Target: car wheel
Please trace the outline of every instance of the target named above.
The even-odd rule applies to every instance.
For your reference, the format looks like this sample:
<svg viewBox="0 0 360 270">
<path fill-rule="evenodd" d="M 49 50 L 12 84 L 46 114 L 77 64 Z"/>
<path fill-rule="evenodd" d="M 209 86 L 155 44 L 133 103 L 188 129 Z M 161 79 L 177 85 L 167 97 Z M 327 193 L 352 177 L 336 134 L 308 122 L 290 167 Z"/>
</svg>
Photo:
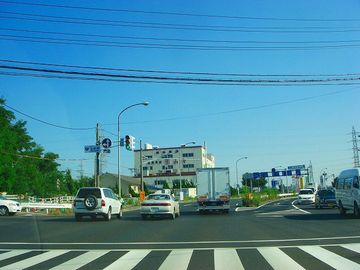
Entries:
<svg viewBox="0 0 360 270">
<path fill-rule="evenodd" d="M 121 205 L 118 215 L 117 216 L 120 220 L 122 218 L 123 214 L 122 206 Z"/>
<path fill-rule="evenodd" d="M 10 213 L 9 211 L 9 216 L 13 216 L 17 213 L 16 212 L 12 212 Z"/>
<path fill-rule="evenodd" d="M 1 206 L 0 209 L 0 216 L 7 216 L 9 213 L 9 211 L 7 207 L 5 206 Z"/>
<path fill-rule="evenodd" d="M 97 204 L 98 204 L 97 199 L 94 195 L 90 195 L 86 197 L 85 196 L 84 203 L 84 207 L 88 210 L 92 210 L 96 208 Z"/>
<path fill-rule="evenodd" d="M 339 209 L 340 215 L 345 215 L 346 213 L 346 211 L 343 206 L 341 201 L 339 201 Z"/>
<path fill-rule="evenodd" d="M 171 213 L 171 219 L 173 219 L 173 221 L 176 217 L 175 210 L 174 208 L 172 215 Z"/>
<path fill-rule="evenodd" d="M 106 215 L 105 214 L 105 219 L 108 221 L 110 221 L 112 216 L 111 213 L 111 208 L 110 206 Z"/>
<path fill-rule="evenodd" d="M 355 203 L 354 201 L 354 215 L 357 219 L 358 218 L 360 217 L 360 213 L 359 208 L 356 201 Z"/>
<path fill-rule="evenodd" d="M 315 203 L 315 208 L 318 209 L 319 207 L 317 203 Z"/>
</svg>

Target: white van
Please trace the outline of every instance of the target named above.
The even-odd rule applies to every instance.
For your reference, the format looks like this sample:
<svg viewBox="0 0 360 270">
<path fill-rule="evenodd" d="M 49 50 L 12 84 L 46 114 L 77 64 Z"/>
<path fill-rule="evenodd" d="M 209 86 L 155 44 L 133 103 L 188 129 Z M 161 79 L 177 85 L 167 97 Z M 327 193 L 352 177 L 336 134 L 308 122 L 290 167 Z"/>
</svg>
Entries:
<svg viewBox="0 0 360 270">
<path fill-rule="evenodd" d="M 354 168 L 352 169 L 343 170 L 340 174 L 335 184 L 336 191 L 335 194 L 337 204 L 342 215 L 346 214 L 347 209 L 353 212 L 356 217 L 360 217 L 360 189 L 359 182 L 360 168 Z"/>
</svg>

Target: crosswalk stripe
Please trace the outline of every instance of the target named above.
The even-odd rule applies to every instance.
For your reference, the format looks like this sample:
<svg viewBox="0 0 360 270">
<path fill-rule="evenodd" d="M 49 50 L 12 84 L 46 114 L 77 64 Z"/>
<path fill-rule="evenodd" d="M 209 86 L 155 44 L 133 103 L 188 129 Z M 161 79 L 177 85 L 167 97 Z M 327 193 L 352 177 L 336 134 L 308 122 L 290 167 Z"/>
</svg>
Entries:
<svg viewBox="0 0 360 270">
<path fill-rule="evenodd" d="M 215 249 L 214 252 L 214 260 L 215 270 L 228 269 L 234 269 L 243 270 L 244 268 L 238 255 L 235 249 Z"/>
<path fill-rule="evenodd" d="M 124 270 L 129 270 L 136 266 L 143 258 L 151 252 L 151 250 L 131 250 L 120 258 L 104 269 L 109 270 L 115 270 L 119 269 Z"/>
<path fill-rule="evenodd" d="M 343 247 L 347 249 L 351 250 L 355 252 L 360 253 L 360 244 L 345 244 L 340 246 Z"/>
<path fill-rule="evenodd" d="M 50 269 L 54 270 L 66 270 L 77 269 L 89 263 L 106 254 L 110 251 L 89 251 L 72 259 L 61 264 L 53 268 Z"/>
<path fill-rule="evenodd" d="M 14 250 L 0 254 L 0 261 L 3 260 L 14 257 L 20 255 L 30 252 L 30 250 Z"/>
<path fill-rule="evenodd" d="M 336 254 L 325 249 L 319 246 L 300 246 L 299 248 L 306 252 L 325 263 L 336 269 L 341 269 L 345 270 L 347 269 L 351 270 L 360 269 L 360 265 L 354 262 Z"/>
<path fill-rule="evenodd" d="M 286 269 L 305 269 L 282 251 L 278 248 L 274 247 L 260 247 L 262 248 L 258 248 L 258 250 L 261 254 L 267 261 L 275 270 L 277 269 L 281 270 Z"/>
<path fill-rule="evenodd" d="M 173 270 L 175 265 L 177 270 L 186 270 L 188 267 L 193 251 L 194 250 L 188 249 L 178 249 L 180 250 L 175 250 L 171 251 L 171 252 L 164 261 L 159 268 L 159 270 Z"/>
<path fill-rule="evenodd" d="M 28 268 L 29 267 L 33 266 L 42 262 L 53 258 L 59 256 L 68 252 L 69 251 L 63 250 L 52 250 L 54 251 L 49 251 L 36 256 L 31 257 L 12 264 L 3 267 L 0 269 L 7 269 L 11 270 Z"/>
</svg>

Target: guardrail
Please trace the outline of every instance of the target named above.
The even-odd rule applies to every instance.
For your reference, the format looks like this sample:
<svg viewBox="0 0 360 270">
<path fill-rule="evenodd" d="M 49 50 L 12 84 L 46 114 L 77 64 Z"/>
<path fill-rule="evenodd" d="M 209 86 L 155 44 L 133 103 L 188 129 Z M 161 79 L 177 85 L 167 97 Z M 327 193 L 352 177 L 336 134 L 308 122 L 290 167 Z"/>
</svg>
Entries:
<svg viewBox="0 0 360 270">
<path fill-rule="evenodd" d="M 47 214 L 48 214 L 49 209 L 72 209 L 72 204 L 68 203 L 63 204 L 51 203 L 20 203 L 20 205 L 22 209 L 26 209 L 26 212 L 30 212 L 31 209 L 45 209 Z"/>
</svg>

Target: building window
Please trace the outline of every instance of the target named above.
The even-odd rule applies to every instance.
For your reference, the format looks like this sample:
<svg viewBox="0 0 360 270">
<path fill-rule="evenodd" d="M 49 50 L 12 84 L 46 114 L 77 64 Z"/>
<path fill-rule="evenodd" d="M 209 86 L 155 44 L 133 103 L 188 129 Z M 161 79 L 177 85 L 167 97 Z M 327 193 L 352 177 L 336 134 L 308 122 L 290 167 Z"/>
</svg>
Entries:
<svg viewBox="0 0 360 270">
<path fill-rule="evenodd" d="M 159 151 L 156 151 L 156 154 L 159 154 Z"/>
<path fill-rule="evenodd" d="M 179 151 L 180 150 L 175 150 L 175 153 L 178 153 Z"/>
<path fill-rule="evenodd" d="M 194 153 L 183 153 L 183 157 L 194 157 Z"/>
<path fill-rule="evenodd" d="M 148 167 L 144 166 L 146 167 L 143 167 L 143 170 L 146 170 L 144 171 L 148 170 Z"/>
<path fill-rule="evenodd" d="M 184 163 L 183 168 L 194 168 L 194 164 L 185 164 Z"/>
<path fill-rule="evenodd" d="M 162 166 L 162 169 L 165 170 L 167 168 L 164 166 Z"/>
<path fill-rule="evenodd" d="M 160 164 L 162 164 L 162 161 L 157 162 Z"/>
<path fill-rule="evenodd" d="M 168 165 L 168 169 L 173 169 L 173 165 Z"/>
</svg>

